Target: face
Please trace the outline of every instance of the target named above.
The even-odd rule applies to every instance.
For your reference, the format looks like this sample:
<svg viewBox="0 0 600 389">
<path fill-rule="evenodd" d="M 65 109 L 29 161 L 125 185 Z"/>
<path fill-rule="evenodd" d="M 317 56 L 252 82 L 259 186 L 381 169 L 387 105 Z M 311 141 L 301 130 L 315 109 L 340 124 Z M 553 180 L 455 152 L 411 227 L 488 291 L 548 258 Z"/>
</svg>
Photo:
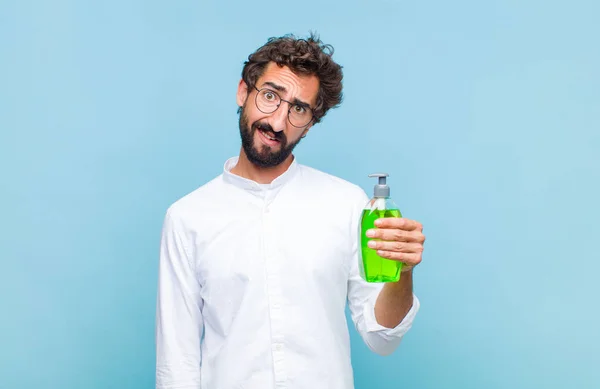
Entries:
<svg viewBox="0 0 600 389">
<path fill-rule="evenodd" d="M 250 88 L 242 81 L 240 82 L 237 95 L 237 102 L 241 109 L 239 123 L 242 146 L 250 162 L 260 167 L 274 167 L 285 161 L 291 154 L 294 148 L 307 133 L 312 123 L 300 128 L 293 126 L 288 119 L 289 103 L 282 101 L 278 109 L 268 114 L 261 112 L 255 103 L 258 92 L 255 88 Z M 284 100 L 295 102 L 306 103 L 311 107 L 315 107 L 319 86 L 319 82 L 316 76 L 301 76 L 294 74 L 288 67 L 280 67 L 273 63 L 269 63 L 263 74 L 256 83 L 257 89 L 268 88 L 276 92 Z"/>
</svg>

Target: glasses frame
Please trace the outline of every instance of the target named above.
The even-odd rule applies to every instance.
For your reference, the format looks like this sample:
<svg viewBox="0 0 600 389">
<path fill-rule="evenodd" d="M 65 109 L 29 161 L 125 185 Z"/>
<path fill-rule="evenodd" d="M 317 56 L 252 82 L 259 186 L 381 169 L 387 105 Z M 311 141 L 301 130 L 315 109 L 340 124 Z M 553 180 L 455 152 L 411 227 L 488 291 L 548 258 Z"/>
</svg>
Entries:
<svg viewBox="0 0 600 389">
<path fill-rule="evenodd" d="M 288 122 L 293 126 L 297 128 L 302 128 L 306 127 L 313 121 L 314 117 L 314 113 L 313 109 L 309 106 L 302 108 L 309 109 L 311 116 L 307 123 L 301 126 L 297 126 L 293 124 L 290 118 L 291 110 L 292 107 L 298 104 L 282 99 L 280 95 L 277 92 L 270 88 L 264 88 L 258 89 L 254 84 L 254 89 L 258 92 L 255 97 L 255 104 L 258 110 L 263 113 L 267 114 L 271 114 L 277 111 L 281 105 L 281 102 L 286 102 L 289 106 L 287 116 Z M 275 109 L 270 112 L 267 112 L 260 109 L 258 102 L 258 98 L 262 90 L 267 90 L 275 95 L 279 98 L 279 102 L 275 108 Z"/>
</svg>

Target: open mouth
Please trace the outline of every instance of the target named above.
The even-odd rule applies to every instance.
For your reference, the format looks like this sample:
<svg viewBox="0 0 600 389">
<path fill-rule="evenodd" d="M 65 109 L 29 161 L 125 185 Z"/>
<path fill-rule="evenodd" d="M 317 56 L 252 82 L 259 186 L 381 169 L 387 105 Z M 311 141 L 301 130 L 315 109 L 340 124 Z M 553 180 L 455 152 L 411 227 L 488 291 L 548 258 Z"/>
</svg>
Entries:
<svg viewBox="0 0 600 389">
<path fill-rule="evenodd" d="M 259 127 L 257 129 L 260 134 L 261 138 L 263 142 L 270 146 L 279 144 L 280 142 L 274 135 L 273 133 L 269 131 L 265 131 L 265 130 Z"/>
<path fill-rule="evenodd" d="M 273 141 L 278 141 L 278 140 L 270 135 L 266 132 L 261 129 L 258 130 L 264 135 L 264 136 Z"/>
</svg>

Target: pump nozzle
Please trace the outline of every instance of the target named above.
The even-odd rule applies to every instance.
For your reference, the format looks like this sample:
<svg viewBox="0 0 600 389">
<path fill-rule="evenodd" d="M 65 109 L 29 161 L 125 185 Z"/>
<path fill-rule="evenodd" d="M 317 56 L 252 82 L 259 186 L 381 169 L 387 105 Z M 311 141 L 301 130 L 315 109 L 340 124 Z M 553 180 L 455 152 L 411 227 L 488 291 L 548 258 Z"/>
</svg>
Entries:
<svg viewBox="0 0 600 389">
<path fill-rule="evenodd" d="M 379 178 L 378 179 L 378 184 L 374 186 L 374 196 L 377 197 L 389 197 L 390 195 L 390 189 L 388 185 L 386 183 L 386 178 L 390 175 L 386 173 L 375 173 L 368 176 L 372 178 L 375 177 Z"/>
</svg>

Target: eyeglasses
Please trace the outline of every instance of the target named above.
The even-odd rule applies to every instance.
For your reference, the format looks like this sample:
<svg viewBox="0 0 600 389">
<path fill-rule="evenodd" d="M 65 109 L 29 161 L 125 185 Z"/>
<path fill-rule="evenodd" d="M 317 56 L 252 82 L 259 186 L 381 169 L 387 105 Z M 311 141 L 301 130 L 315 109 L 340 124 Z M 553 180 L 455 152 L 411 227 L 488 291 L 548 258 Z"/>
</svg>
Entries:
<svg viewBox="0 0 600 389">
<path fill-rule="evenodd" d="M 282 101 L 288 103 L 290 106 L 288 110 L 288 121 L 295 127 L 301 128 L 307 126 L 312 121 L 314 114 L 312 110 L 308 105 L 300 103 L 294 103 L 283 99 L 273 90 L 266 88 L 259 89 L 254 86 L 254 87 L 258 92 L 255 98 L 255 102 L 258 109 L 262 112 L 268 114 L 275 112 L 280 106 Z"/>
</svg>

